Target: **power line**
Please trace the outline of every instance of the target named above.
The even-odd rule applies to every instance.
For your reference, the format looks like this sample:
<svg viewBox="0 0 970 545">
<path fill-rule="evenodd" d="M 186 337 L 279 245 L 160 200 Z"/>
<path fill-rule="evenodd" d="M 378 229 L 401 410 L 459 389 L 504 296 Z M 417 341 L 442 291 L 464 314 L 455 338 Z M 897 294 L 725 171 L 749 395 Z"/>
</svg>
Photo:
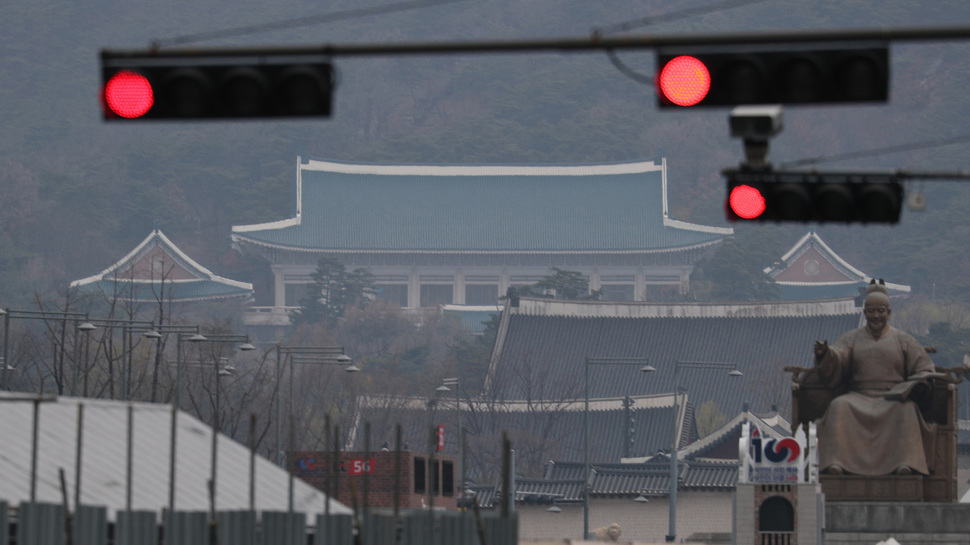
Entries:
<svg viewBox="0 0 970 545">
<path fill-rule="evenodd" d="M 856 151 L 817 157 L 801 159 L 780 164 L 778 169 L 785 169 L 828 162 L 833 162 L 880 155 L 912 151 L 953 144 L 970 142 L 970 135 L 959 135 L 961 136 L 950 137 L 872 149 Z"/>
<path fill-rule="evenodd" d="M 644 17 L 628 21 L 600 27 L 594 27 L 591 32 L 595 36 L 627 31 L 657 23 L 674 21 L 691 17 L 703 15 L 765 1 L 767 0 L 729 0 L 706 6 L 699 6 L 670 12 L 661 15 Z"/>
<path fill-rule="evenodd" d="M 154 40 L 150 46 L 154 49 L 224 38 L 242 36 L 277 30 L 284 30 L 320 24 L 399 12 L 467 1 L 468 0 L 412 0 L 391 4 L 346 10 L 310 17 L 304 17 L 280 21 L 184 35 L 162 40 Z"/>
<path fill-rule="evenodd" d="M 628 31 L 637 28 L 663 22 L 668 22 L 730 9 L 750 4 L 766 1 L 767 0 L 727 0 L 727 1 L 707 6 L 700 6 L 671 12 L 656 16 L 650 16 L 602 27 L 594 27 L 591 34 L 596 37 L 611 33 Z M 648 75 L 637 72 L 621 61 L 614 49 L 607 49 L 606 53 L 612 65 L 622 74 L 635 81 L 649 85 L 653 85 L 653 74 Z"/>
</svg>

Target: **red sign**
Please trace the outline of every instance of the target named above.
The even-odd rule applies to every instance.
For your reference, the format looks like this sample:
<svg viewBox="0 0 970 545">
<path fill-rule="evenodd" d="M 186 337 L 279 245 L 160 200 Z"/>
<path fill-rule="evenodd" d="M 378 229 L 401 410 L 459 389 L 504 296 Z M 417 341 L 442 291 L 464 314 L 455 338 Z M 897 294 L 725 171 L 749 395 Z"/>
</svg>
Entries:
<svg viewBox="0 0 970 545">
<path fill-rule="evenodd" d="M 444 425 L 439 423 L 438 430 L 438 441 L 437 450 L 440 451 L 444 450 L 445 438 Z"/>
<path fill-rule="evenodd" d="M 350 465 L 348 474 L 352 476 L 356 475 L 373 474 L 375 465 L 375 458 L 366 459 L 360 458 L 350 459 Z"/>
</svg>

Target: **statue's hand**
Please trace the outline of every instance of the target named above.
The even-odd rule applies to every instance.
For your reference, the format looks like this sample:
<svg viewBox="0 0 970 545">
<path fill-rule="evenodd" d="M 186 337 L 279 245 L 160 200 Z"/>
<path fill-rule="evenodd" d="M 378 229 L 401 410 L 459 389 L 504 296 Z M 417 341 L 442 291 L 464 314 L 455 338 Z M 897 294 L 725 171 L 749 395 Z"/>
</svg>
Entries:
<svg viewBox="0 0 970 545">
<path fill-rule="evenodd" d="M 821 360 L 828 353 L 829 347 L 826 339 L 825 341 L 816 341 L 814 347 L 814 352 L 816 361 Z"/>
</svg>

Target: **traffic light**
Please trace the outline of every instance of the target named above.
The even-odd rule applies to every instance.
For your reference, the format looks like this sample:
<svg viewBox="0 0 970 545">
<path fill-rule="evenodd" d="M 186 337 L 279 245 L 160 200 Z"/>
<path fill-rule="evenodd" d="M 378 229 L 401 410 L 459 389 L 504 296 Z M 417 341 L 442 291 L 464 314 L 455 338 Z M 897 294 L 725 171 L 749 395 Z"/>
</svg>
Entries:
<svg viewBox="0 0 970 545">
<path fill-rule="evenodd" d="M 658 107 L 725 106 L 752 104 L 796 104 L 862 102 L 884 102 L 888 101 L 889 69 L 888 46 L 850 43 L 809 43 L 805 44 L 778 44 L 712 47 L 689 46 L 658 49 L 655 82 L 657 89 Z"/>
<path fill-rule="evenodd" d="M 752 170 L 728 170 L 724 172 L 727 180 L 726 215 L 732 221 L 879 223 L 895 224 L 899 221 L 904 193 L 902 185 L 894 174 L 852 173 L 806 173 L 774 172 L 768 169 Z"/>
<path fill-rule="evenodd" d="M 103 51 L 101 55 L 102 84 L 101 101 L 105 120 L 213 119 L 299 117 L 330 117 L 334 82 L 333 66 L 320 55 L 273 53 L 192 55 L 188 54 L 168 55 L 150 52 L 128 53 L 114 53 Z"/>
</svg>

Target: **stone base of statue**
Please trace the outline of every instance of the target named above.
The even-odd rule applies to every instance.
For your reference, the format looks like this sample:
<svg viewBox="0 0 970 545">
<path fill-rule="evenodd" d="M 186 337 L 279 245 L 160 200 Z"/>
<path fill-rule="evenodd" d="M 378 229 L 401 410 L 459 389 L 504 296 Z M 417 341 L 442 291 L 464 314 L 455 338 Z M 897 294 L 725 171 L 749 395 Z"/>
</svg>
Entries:
<svg viewBox="0 0 970 545">
<path fill-rule="evenodd" d="M 820 481 L 823 491 L 828 501 L 895 501 L 918 502 L 953 502 L 957 494 L 957 483 L 956 478 L 914 475 L 908 476 L 881 476 L 873 477 L 849 475 L 820 475 Z"/>
<path fill-rule="evenodd" d="M 825 533 L 824 544 L 829 545 L 856 545 L 877 543 L 891 537 L 902 545 L 949 545 L 966 544 L 970 535 L 970 504 L 953 503 L 907 502 L 898 501 L 888 502 L 871 501 L 859 502 L 833 502 L 826 498 L 825 513 Z"/>
</svg>

